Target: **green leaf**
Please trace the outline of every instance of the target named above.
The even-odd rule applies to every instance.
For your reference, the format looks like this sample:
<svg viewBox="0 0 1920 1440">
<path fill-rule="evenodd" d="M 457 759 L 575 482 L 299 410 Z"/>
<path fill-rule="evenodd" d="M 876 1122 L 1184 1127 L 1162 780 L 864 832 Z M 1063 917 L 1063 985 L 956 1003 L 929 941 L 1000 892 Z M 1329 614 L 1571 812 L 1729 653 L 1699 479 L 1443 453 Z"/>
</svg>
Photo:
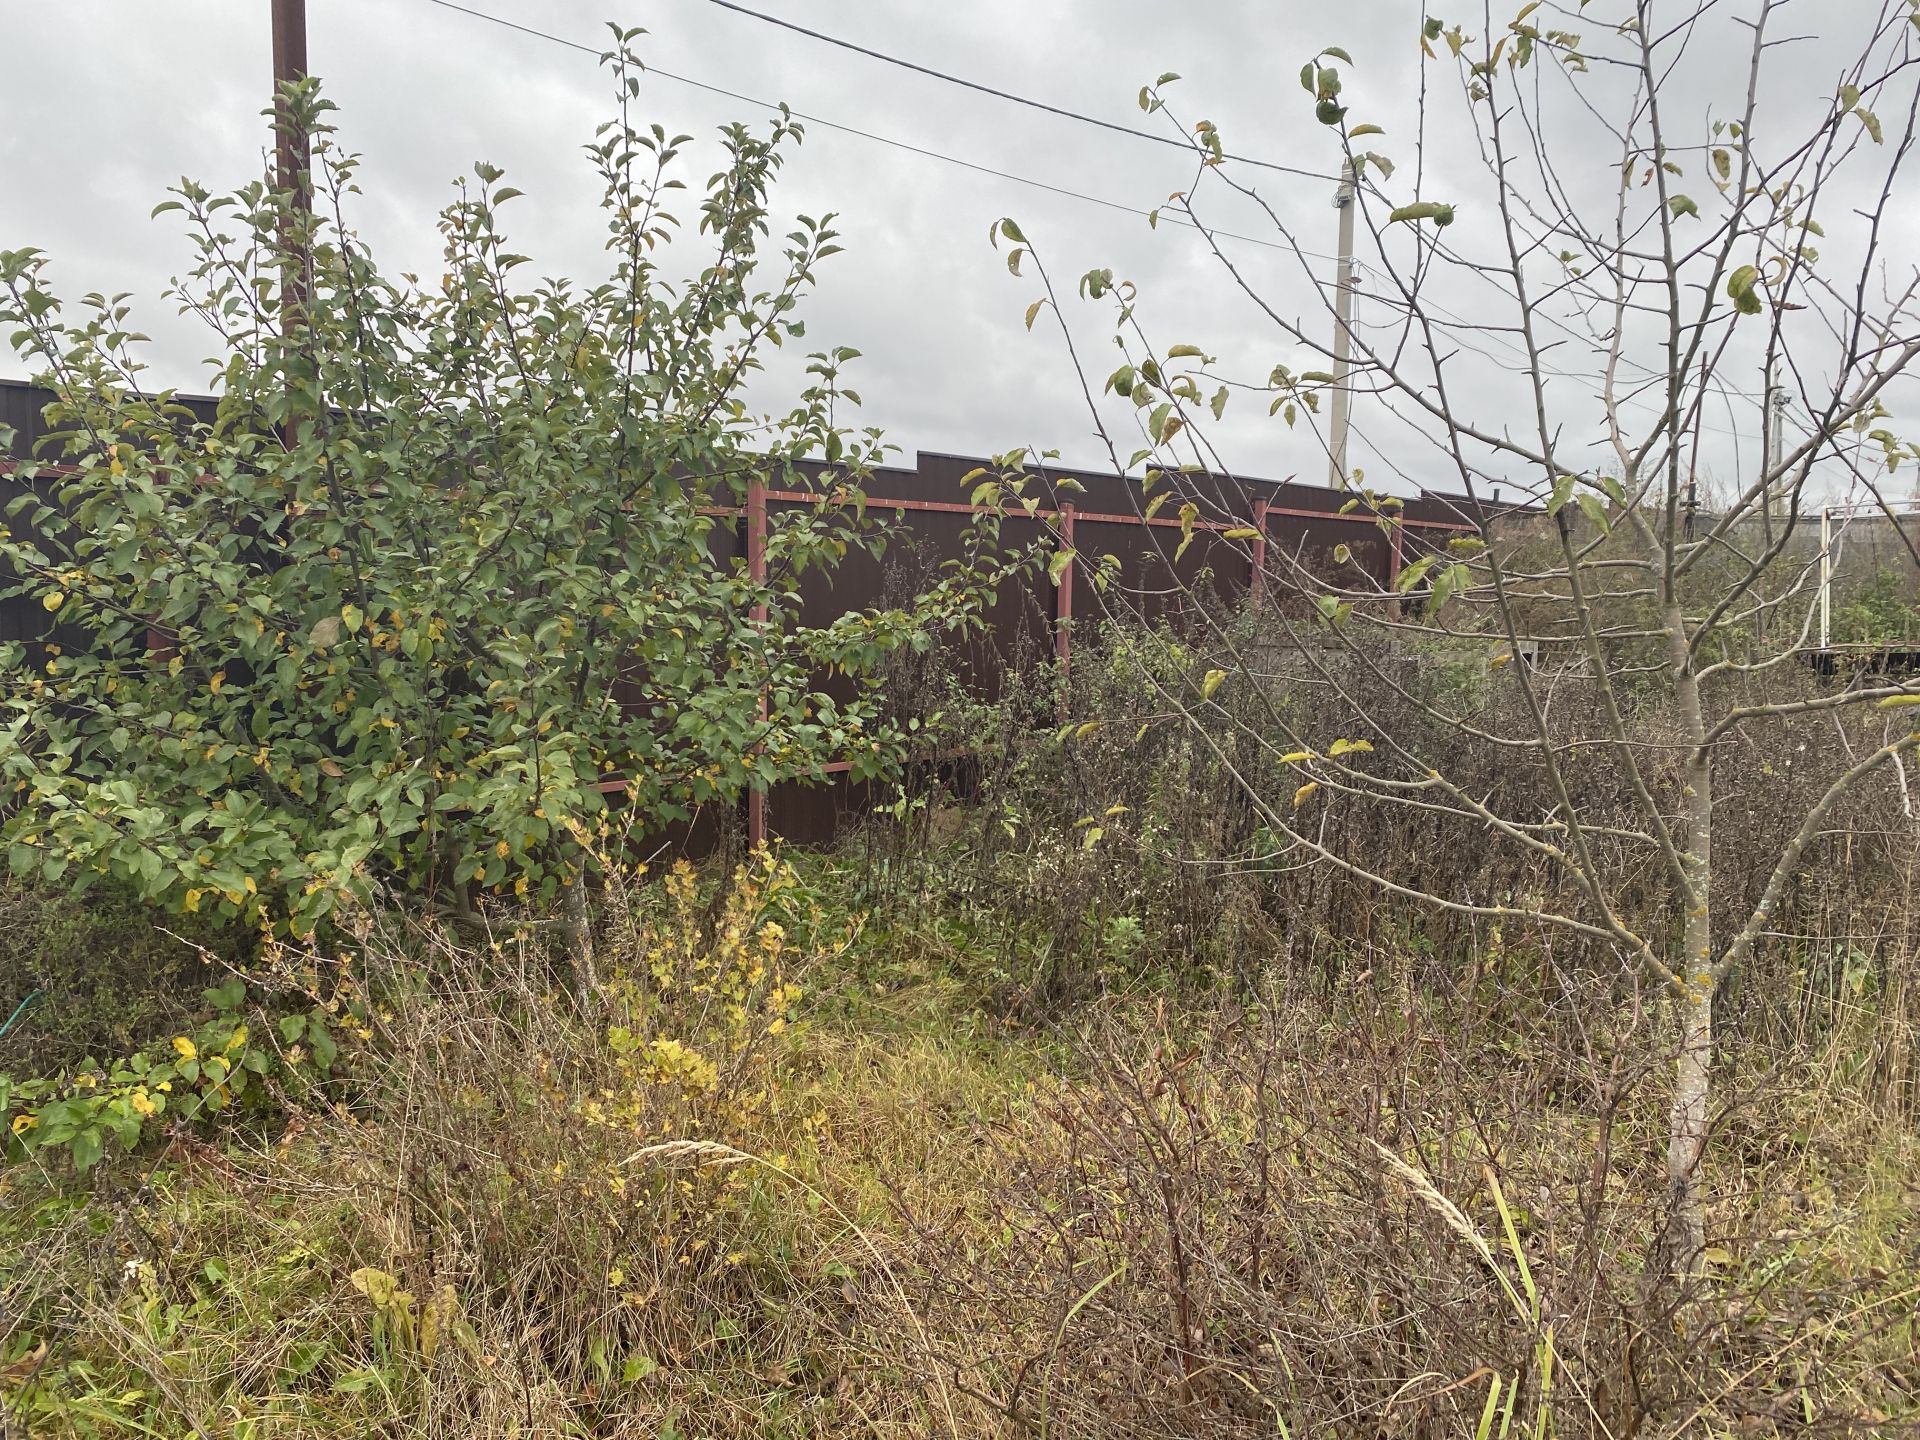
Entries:
<svg viewBox="0 0 1920 1440">
<path fill-rule="evenodd" d="M 1450 205 L 1427 201 L 1415 203 L 1395 208 L 1389 214 L 1389 223 L 1410 223 L 1429 220 L 1443 227 L 1454 222 L 1454 208 Z"/>
<path fill-rule="evenodd" d="M 1589 491 L 1582 490 L 1576 497 L 1578 505 L 1589 521 L 1605 534 L 1611 534 L 1611 526 L 1606 506 L 1601 497 Z"/>
<path fill-rule="evenodd" d="M 1403 594 L 1410 592 L 1433 566 L 1439 558 L 1435 553 L 1421 557 L 1402 568 L 1396 584 L 1396 589 Z"/>
<path fill-rule="evenodd" d="M 1675 218 L 1685 215 L 1698 218 L 1699 212 L 1697 204 L 1689 197 L 1683 194 L 1675 194 L 1669 198 L 1667 204 L 1671 215 Z"/>
<path fill-rule="evenodd" d="M 1855 114 L 1865 128 L 1872 141 L 1877 145 L 1883 144 L 1883 133 L 1881 123 L 1874 112 L 1861 108 L 1854 110 Z"/>
<path fill-rule="evenodd" d="M 1076 554 L 1072 548 L 1062 546 L 1050 556 L 1047 568 L 1049 581 L 1056 586 L 1060 585 L 1064 576 L 1072 564 Z"/>
<path fill-rule="evenodd" d="M 1004 234 L 1008 239 L 1021 244 L 1026 243 L 1024 234 L 1016 222 L 1009 218 L 1003 218 L 997 222 L 999 233 Z"/>
<path fill-rule="evenodd" d="M 1578 482 L 1576 475 L 1564 474 L 1557 477 L 1554 481 L 1546 507 L 1549 516 L 1555 516 L 1572 497 Z"/>
<path fill-rule="evenodd" d="M 1043 298 L 1034 301 L 1028 308 L 1025 314 L 1025 328 L 1031 332 L 1036 318 L 1046 302 Z"/>
<path fill-rule="evenodd" d="M 1167 351 L 1167 360 L 1180 358 L 1197 357 L 1204 358 L 1204 352 L 1200 347 L 1189 344 L 1177 344 Z"/>
<path fill-rule="evenodd" d="M 1731 158 L 1729 152 L 1723 148 L 1715 148 L 1712 152 L 1712 162 L 1719 177 L 1722 182 L 1730 181 L 1731 176 Z"/>
<path fill-rule="evenodd" d="M 1374 135 L 1381 135 L 1386 133 L 1381 126 L 1371 123 L 1366 123 L 1349 129 L 1348 134 L 1350 139 Z"/>
<path fill-rule="evenodd" d="M 1350 65 L 1353 63 L 1349 54 L 1343 48 L 1336 46 L 1328 46 L 1323 49 L 1321 55 L 1330 56 Z"/>
<path fill-rule="evenodd" d="M 1176 549 L 1175 556 L 1176 561 L 1182 557 L 1192 542 L 1195 533 L 1194 524 L 1198 516 L 1198 508 L 1193 502 L 1189 501 L 1182 504 L 1179 515 L 1182 538 Z"/>
<path fill-rule="evenodd" d="M 1741 314 L 1759 314 L 1764 306 L 1756 287 L 1759 279 L 1759 271 L 1754 265 L 1742 265 L 1729 276 L 1725 291 Z"/>
<path fill-rule="evenodd" d="M 1455 594 L 1463 592 L 1471 587 L 1471 571 L 1464 563 L 1453 563 L 1441 569 L 1432 587 L 1431 607 L 1436 612 Z"/>
</svg>

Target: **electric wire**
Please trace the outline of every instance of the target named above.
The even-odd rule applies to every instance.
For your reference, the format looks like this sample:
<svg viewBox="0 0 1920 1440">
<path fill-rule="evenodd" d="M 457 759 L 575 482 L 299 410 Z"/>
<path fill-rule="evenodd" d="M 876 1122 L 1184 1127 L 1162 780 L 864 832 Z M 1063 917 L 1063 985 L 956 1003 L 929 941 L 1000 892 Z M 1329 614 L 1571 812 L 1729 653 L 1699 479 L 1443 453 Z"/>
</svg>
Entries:
<svg viewBox="0 0 1920 1440">
<path fill-rule="evenodd" d="M 1010 172 L 788 107 L 794 117 L 821 127 L 981 174 L 1153 222 L 1155 212 Z M 1186 149 L 1182 142 L 1061 109 L 937 71 L 723 0 L 708 0 L 712 4 L 860 53 L 1000 98 L 1132 136 Z M 589 45 L 449 0 L 427 0 L 433 5 L 599 58 L 603 52 Z M 1334 260 L 1334 256 L 1302 250 L 1296 245 L 1197 224 L 1181 217 L 1160 213 L 1158 221 L 1225 239 L 1311 258 Z M 782 107 L 772 102 L 647 64 L 646 73 L 699 90 L 772 111 Z M 1521 346 L 1503 336 L 1495 335 L 1428 300 L 1433 309 L 1459 327 L 1470 329 L 1526 360 Z M 1333 181 L 1335 177 L 1240 157 L 1246 163 L 1314 179 Z M 1569 379 L 1592 380 L 1597 377 L 1540 364 L 1541 372 Z M 1464 341 L 1455 329 L 1453 340 L 1496 364 L 1505 363 L 1482 348 Z M 1354 256 L 1356 269 L 1385 274 L 1376 264 Z M 1742 439 L 1736 432 L 1705 425 L 1708 430 Z M 1631 399 L 1623 403 L 1644 405 L 1650 403 Z"/>
<path fill-rule="evenodd" d="M 1155 222 L 1154 212 L 1006 171 L 787 107 L 796 119 L 978 173 Z M 430 4 L 597 57 L 603 53 L 588 45 L 448 0 L 427 0 Z M 770 110 L 783 108 L 777 104 L 647 64 L 644 68 L 648 74 L 723 97 Z M 1244 243 L 1292 253 L 1292 245 L 1226 230 L 1202 227 L 1179 217 L 1161 214 L 1158 221 Z"/>
<path fill-rule="evenodd" d="M 768 23 L 828 44 L 941 81 L 1064 118 L 1158 144 L 1170 146 L 1192 154 L 1194 148 L 1189 142 L 1083 114 L 955 75 L 846 40 L 728 0 L 708 0 L 719 8 Z M 1340 177 L 1231 153 L 1222 158 L 1249 166 L 1334 184 L 1340 183 Z"/>
</svg>

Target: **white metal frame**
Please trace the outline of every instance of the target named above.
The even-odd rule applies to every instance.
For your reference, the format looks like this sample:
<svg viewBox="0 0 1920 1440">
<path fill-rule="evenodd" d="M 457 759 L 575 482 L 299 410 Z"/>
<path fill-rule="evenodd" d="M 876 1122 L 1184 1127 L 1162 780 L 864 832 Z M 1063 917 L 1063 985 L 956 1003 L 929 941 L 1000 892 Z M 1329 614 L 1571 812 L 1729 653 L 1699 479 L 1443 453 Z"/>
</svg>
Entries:
<svg viewBox="0 0 1920 1440">
<path fill-rule="evenodd" d="M 1819 605 L 1820 625 L 1820 649 L 1831 649 L 1831 587 L 1833 575 L 1834 543 L 1834 518 L 1839 517 L 1843 522 L 1841 529 L 1845 530 L 1845 523 L 1857 517 L 1898 517 L 1903 511 L 1920 514 L 1920 498 L 1824 507 L 1821 512 Z"/>
</svg>

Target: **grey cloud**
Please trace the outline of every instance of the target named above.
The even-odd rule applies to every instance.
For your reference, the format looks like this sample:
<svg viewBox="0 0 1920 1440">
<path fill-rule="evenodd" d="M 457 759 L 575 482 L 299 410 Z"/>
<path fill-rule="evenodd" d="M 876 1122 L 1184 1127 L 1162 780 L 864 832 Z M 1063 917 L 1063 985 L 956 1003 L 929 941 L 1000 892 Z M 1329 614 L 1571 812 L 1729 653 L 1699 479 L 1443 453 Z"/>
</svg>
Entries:
<svg viewBox="0 0 1920 1440">
<path fill-rule="evenodd" d="M 1195 235 L 815 126 L 785 173 L 776 203 L 786 212 L 838 210 L 849 251 L 826 267 L 808 313 L 810 342 L 857 346 L 866 416 L 903 447 L 987 452 L 1030 443 L 1091 465 L 1104 457 L 1052 322 L 1021 327 L 1037 284 L 1009 276 L 985 237 L 996 216 L 1017 215 L 1068 298 L 1081 271 L 1104 265 L 1141 286 L 1140 320 L 1159 345 L 1190 341 L 1219 354 L 1226 372 L 1258 382 L 1276 361 L 1316 366 L 1247 300 Z M 188 253 L 174 228 L 144 218 L 165 185 L 183 172 L 220 187 L 257 174 L 266 141 L 267 6 L 238 0 L 73 0 L 12 9 L 5 21 L 13 137 L 0 144 L 0 244 L 37 243 L 55 254 L 62 291 L 127 290 L 152 298 Z M 1381 146 L 1406 164 L 1414 152 L 1420 7 L 1402 0 L 1312 6 L 1245 0 L 1174 10 L 1142 0 L 984 0 L 964 7 L 865 0 L 758 1 L 813 27 L 1067 107 L 1148 129 L 1164 122 L 1134 108 L 1135 90 L 1164 69 L 1185 76 L 1172 90 L 1182 120 L 1218 123 L 1231 150 L 1326 172 L 1337 162 L 1332 135 L 1313 124 L 1294 72 L 1324 44 L 1353 52 L 1345 99 L 1390 130 Z M 511 215 L 517 245 L 548 272 L 590 277 L 602 268 L 595 182 L 580 153 L 610 95 L 591 57 L 417 0 L 313 0 L 311 62 L 341 110 L 342 141 L 367 157 L 358 227 L 390 268 L 432 271 L 439 248 L 431 223 L 452 179 L 483 157 L 504 167 L 527 194 Z M 988 166 L 1134 206 L 1151 207 L 1194 178 L 1180 154 L 955 89 L 692 0 L 474 0 L 479 8 L 598 47 L 607 17 L 650 28 L 643 54 L 664 69 Z M 1461 195 L 1460 244 L 1489 245 L 1489 197 L 1450 76 L 1430 68 L 1438 99 L 1427 138 L 1430 192 Z M 1289 432 L 1252 395 L 1235 401 L 1220 432 L 1225 459 L 1247 473 L 1321 478 L 1325 453 L 1305 430 Z M 1376 479 L 1447 480 L 1426 429 L 1362 399 L 1355 450 Z M 1234 241 L 1221 242 L 1249 280 L 1317 335 L 1331 332 L 1314 288 L 1332 265 Z M 1466 404 L 1499 425 L 1523 399 L 1512 347 L 1481 338 L 1454 371 Z M 1246 173 L 1310 252 L 1331 252 L 1335 220 L 1326 183 L 1262 172 Z M 1744 59 L 1725 46 L 1688 55 L 1673 94 L 1690 126 L 1737 99 Z M 646 115 L 700 137 L 757 109 L 654 76 L 642 100 Z M 195 387 L 205 340 L 154 298 L 141 310 L 160 380 Z M 1808 40 L 1770 115 L 1784 131 L 1831 91 L 1838 41 Z M 1066 299 L 1068 321 L 1095 382 L 1113 365 L 1107 312 Z M 1198 192 L 1206 214 L 1225 229 L 1271 234 L 1258 208 L 1209 184 Z M 1613 161 L 1597 151 L 1567 177 L 1584 199 L 1604 195 Z M 771 407 L 792 384 L 798 357 L 782 356 L 757 384 L 756 399 Z M 1470 316 L 1489 296 L 1456 282 L 1440 303 Z M 1561 334 L 1556 366 L 1590 371 L 1595 357 Z M 1368 326 L 1391 319 L 1368 275 L 1358 316 Z M 1573 135 L 1584 122 L 1570 99 L 1546 112 Z M 684 173 L 696 185 L 713 166 L 705 137 Z M 1732 401 L 1730 428 L 1752 430 L 1757 410 Z M 1734 466 L 1731 437 L 1720 436 L 1709 462 Z"/>
</svg>

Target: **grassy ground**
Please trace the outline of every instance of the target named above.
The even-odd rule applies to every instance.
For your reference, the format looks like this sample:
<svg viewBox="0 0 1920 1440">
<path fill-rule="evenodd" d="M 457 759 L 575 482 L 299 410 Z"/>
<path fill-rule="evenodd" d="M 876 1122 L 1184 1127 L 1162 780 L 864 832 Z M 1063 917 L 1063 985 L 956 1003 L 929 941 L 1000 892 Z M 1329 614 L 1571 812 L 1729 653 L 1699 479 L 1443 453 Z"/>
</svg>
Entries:
<svg viewBox="0 0 1920 1440">
<path fill-rule="evenodd" d="M 687 878 L 616 898 L 598 955 L 603 994 L 584 1009 L 532 936 L 466 946 L 393 924 L 367 936 L 351 971 L 323 970 L 315 990 L 341 1017 L 342 1061 L 328 1085 L 204 1127 L 164 1129 L 77 1181 L 51 1151 L 0 1175 L 0 1434 L 106 1436 L 1544 1435 L 1886 1433 L 1920 1423 L 1920 1149 L 1911 1133 L 1831 1085 L 1817 1055 L 1780 1062 L 1728 1112 L 1715 1140 L 1715 1241 L 1706 1283 L 1676 1294 L 1643 1272 L 1658 1209 L 1663 1127 L 1657 1081 L 1624 1028 L 1581 1049 L 1538 1016 L 1485 1014 L 1470 1034 L 1440 996 L 1384 1008 L 1364 983 L 1333 999 L 1280 981 L 1254 994 L 1138 989 L 1092 1001 L 1044 1026 L 995 1018 L 996 974 L 956 924 L 858 922 L 829 878 L 753 873 L 718 893 Z M 281 957 L 284 975 L 308 984 L 315 957 Z"/>
</svg>

